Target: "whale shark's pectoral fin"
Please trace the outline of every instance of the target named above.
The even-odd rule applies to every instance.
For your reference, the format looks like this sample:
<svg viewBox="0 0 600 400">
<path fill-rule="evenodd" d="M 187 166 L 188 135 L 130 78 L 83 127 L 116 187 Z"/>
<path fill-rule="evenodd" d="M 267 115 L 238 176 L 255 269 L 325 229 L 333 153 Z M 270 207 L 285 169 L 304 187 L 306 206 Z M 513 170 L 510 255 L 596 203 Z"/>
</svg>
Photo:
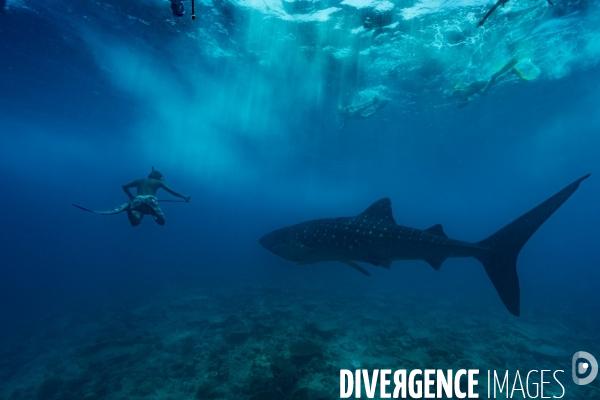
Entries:
<svg viewBox="0 0 600 400">
<path fill-rule="evenodd" d="M 424 261 L 428 263 L 430 265 L 436 270 L 440 270 L 442 264 L 445 260 L 446 259 L 442 257 L 440 258 L 432 258 L 424 259 Z"/>
<path fill-rule="evenodd" d="M 370 273 L 362 267 L 354 262 L 352 261 L 341 261 L 345 264 L 355 269 L 363 274 L 367 276 L 370 276 Z"/>
<path fill-rule="evenodd" d="M 368 262 L 375 266 L 380 266 L 385 268 L 386 269 L 390 269 L 392 264 L 393 260 L 382 260 L 374 258 L 373 258 Z"/>
</svg>

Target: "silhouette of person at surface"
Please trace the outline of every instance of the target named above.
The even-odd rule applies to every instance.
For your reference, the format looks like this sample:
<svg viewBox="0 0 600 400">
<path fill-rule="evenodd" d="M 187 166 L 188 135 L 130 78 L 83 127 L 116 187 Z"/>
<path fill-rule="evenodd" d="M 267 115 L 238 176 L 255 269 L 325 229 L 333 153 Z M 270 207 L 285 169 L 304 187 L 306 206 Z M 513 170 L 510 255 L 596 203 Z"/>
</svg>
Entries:
<svg viewBox="0 0 600 400">
<path fill-rule="evenodd" d="M 185 11 L 184 6 L 181 0 L 170 0 L 171 4 L 171 8 L 172 12 L 175 17 L 182 17 L 185 15 Z"/>
<path fill-rule="evenodd" d="M 344 107 L 340 107 L 338 110 L 339 115 L 342 117 L 343 121 L 342 126 L 337 130 L 341 130 L 345 125 L 346 120 L 357 120 L 366 119 L 372 116 L 376 113 L 382 109 L 388 104 L 388 100 L 380 100 L 375 97 L 371 102 L 367 102 L 361 105 L 357 106 L 352 105 Z"/>
<path fill-rule="evenodd" d="M 508 76 L 510 72 L 516 75 L 521 79 L 525 80 L 521 72 L 515 67 L 519 60 L 517 58 L 513 58 L 497 72 L 493 74 L 489 81 L 476 81 L 466 86 L 459 86 L 454 89 L 452 96 L 461 100 L 461 102 L 458 107 L 461 108 L 470 103 L 475 95 L 486 96 L 492 86 Z"/>
</svg>

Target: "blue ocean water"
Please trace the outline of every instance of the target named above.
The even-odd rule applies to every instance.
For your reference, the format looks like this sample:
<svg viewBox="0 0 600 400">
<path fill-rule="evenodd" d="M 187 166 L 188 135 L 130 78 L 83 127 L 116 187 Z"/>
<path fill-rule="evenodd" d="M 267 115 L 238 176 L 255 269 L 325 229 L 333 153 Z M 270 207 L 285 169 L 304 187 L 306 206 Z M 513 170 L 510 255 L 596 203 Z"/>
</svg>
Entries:
<svg viewBox="0 0 600 400">
<path fill-rule="evenodd" d="M 473 368 L 498 371 L 563 370 L 564 398 L 600 398 L 599 380 L 582 387 L 571 380 L 571 356 L 579 350 L 600 356 L 599 211 L 600 2 L 511 0 L 491 15 L 480 29 L 475 26 L 494 2 L 475 0 L 347 0 L 341 1 L 233 0 L 195 1 L 196 20 L 191 20 L 191 2 L 185 1 L 186 17 L 173 18 L 168 1 L 104 1 L 8 0 L 0 19 L 0 168 L 2 178 L 0 264 L 0 399 L 339 399 L 339 369 Z M 480 263 L 471 258 L 448 259 L 438 272 L 422 261 L 395 261 L 391 269 L 365 264 L 372 277 L 365 277 L 342 263 L 293 264 L 261 248 L 257 239 L 270 231 L 306 220 L 357 215 L 379 198 L 390 197 L 396 222 L 422 230 L 440 222 L 449 237 L 472 242 L 482 240 L 588 172 L 592 177 L 526 242 L 517 263 L 521 292 L 521 316 L 515 318 L 505 309 Z M 192 199 L 187 203 L 160 203 L 167 222 L 161 227 L 149 217 L 133 229 L 124 214 L 102 217 L 72 207 L 72 202 L 96 210 L 108 210 L 128 200 L 120 186 L 149 174 L 152 166 L 164 173 L 167 185 Z M 517 67 L 464 107 L 455 94 L 475 81 L 486 82 L 513 58 Z M 389 103 L 369 118 L 343 121 L 339 109 L 371 102 L 375 98 Z M 561 387 L 549 385 L 547 392 L 559 397 Z M 176 199 L 161 190 L 159 199 Z"/>
</svg>

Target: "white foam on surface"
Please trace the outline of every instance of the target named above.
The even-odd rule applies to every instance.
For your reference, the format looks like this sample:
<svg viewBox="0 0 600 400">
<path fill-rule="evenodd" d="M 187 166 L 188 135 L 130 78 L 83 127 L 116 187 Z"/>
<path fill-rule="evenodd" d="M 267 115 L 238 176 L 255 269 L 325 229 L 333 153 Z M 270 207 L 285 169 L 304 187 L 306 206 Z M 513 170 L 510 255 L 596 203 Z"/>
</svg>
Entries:
<svg viewBox="0 0 600 400">
<path fill-rule="evenodd" d="M 365 8 L 373 8 L 378 11 L 386 11 L 390 10 L 394 8 L 394 4 L 387 0 L 345 0 L 340 3 L 343 5 L 347 5 L 358 9 Z"/>
<path fill-rule="evenodd" d="M 256 10 L 268 16 L 279 18 L 283 20 L 297 22 L 324 22 L 330 20 L 330 15 L 341 9 L 337 7 L 331 7 L 313 12 L 308 14 L 291 14 L 287 13 L 281 0 L 239 0 L 236 4 L 242 7 Z"/>
<path fill-rule="evenodd" d="M 463 8 L 477 6 L 482 6 L 488 4 L 492 5 L 494 3 L 484 0 L 421 0 L 411 7 L 408 7 L 401 10 L 401 14 L 404 19 L 408 20 L 430 14 L 439 13 L 458 8 Z"/>
</svg>

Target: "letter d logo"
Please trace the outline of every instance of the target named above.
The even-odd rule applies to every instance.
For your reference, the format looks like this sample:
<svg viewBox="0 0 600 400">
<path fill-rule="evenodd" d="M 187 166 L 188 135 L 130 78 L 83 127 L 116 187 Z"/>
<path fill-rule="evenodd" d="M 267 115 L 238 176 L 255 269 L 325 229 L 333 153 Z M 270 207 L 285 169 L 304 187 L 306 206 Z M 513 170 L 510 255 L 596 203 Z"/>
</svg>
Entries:
<svg viewBox="0 0 600 400">
<path fill-rule="evenodd" d="M 575 384 L 580 385 L 586 385 L 592 382 L 596 377 L 598 373 L 598 364 L 596 359 L 590 354 L 586 352 L 580 351 L 575 353 L 572 359 L 572 377 Z M 588 376 L 584 378 L 578 378 L 578 374 L 581 375 L 585 374 L 590 368 L 591 366 L 591 370 Z M 581 359 L 585 359 L 585 362 L 577 362 Z"/>
</svg>

